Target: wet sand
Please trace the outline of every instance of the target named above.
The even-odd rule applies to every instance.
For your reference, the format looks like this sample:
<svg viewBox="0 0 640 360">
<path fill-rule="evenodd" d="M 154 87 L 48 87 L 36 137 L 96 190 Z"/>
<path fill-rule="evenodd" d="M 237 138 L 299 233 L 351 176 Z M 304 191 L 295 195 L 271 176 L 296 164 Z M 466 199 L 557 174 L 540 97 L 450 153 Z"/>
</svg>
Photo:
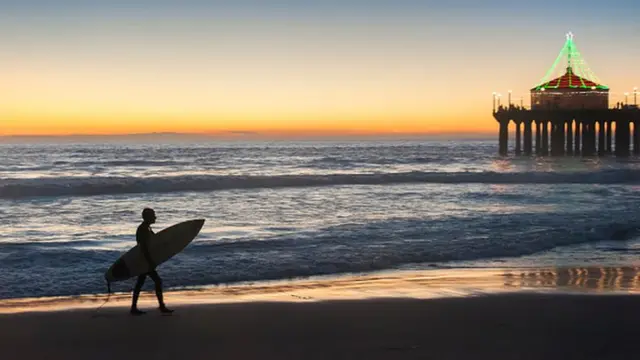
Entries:
<svg viewBox="0 0 640 360">
<path fill-rule="evenodd" d="M 127 315 L 126 308 L 109 308 L 94 318 L 92 310 L 83 310 L 5 315 L 0 317 L 0 345 L 6 359 L 277 359 L 501 359 L 631 359 L 637 356 L 640 333 L 640 296 L 549 295 L 545 294 L 518 294 L 424 300 L 393 299 L 334 301 L 303 303 L 253 303 L 177 306 L 174 315 L 164 316 L 155 311 L 136 318 Z"/>
<path fill-rule="evenodd" d="M 546 284 L 539 281 L 515 281 L 524 285 L 516 293 L 491 291 L 497 279 L 531 279 L 532 275 L 520 276 L 504 273 L 492 277 L 485 273 L 485 292 L 462 290 L 479 281 L 468 273 L 451 272 L 449 278 L 441 273 L 428 272 L 407 274 L 293 282 L 259 286 L 231 287 L 167 294 L 167 300 L 177 312 L 167 317 L 154 310 L 155 301 L 148 293 L 140 304 L 148 313 L 137 318 L 127 314 L 128 294 L 117 295 L 103 308 L 95 312 L 101 298 L 18 300 L 0 303 L 0 343 L 3 359 L 330 359 L 628 359 L 638 357 L 637 343 L 640 339 L 640 298 L 628 289 L 622 295 L 613 291 L 580 291 L 572 294 L 555 290 L 551 293 L 530 292 L 530 284 Z M 622 281 L 593 282 L 596 290 L 601 284 L 617 287 Z M 637 284 L 637 275 L 630 274 L 631 284 Z M 540 272 L 542 278 L 550 278 L 548 273 Z M 573 283 L 586 286 L 588 281 Z M 70 300 L 80 305 L 70 306 Z"/>
</svg>

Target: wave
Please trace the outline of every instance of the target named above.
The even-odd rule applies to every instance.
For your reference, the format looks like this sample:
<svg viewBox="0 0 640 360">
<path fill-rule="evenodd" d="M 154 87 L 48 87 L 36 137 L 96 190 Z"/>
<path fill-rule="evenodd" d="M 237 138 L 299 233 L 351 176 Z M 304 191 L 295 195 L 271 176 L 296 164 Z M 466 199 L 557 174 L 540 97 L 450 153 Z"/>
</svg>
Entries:
<svg viewBox="0 0 640 360">
<path fill-rule="evenodd" d="M 53 162 L 53 165 L 58 166 L 88 167 L 116 167 L 121 166 L 125 167 L 129 166 L 150 167 L 156 166 L 160 167 L 165 166 L 187 165 L 186 161 L 162 160 L 106 160 L 104 161 L 57 161 Z"/>
<path fill-rule="evenodd" d="M 385 185 L 409 183 L 431 183 L 454 184 L 476 183 L 487 184 L 640 184 L 640 170 L 618 169 L 587 172 L 559 173 L 555 172 L 515 172 L 511 173 L 489 172 L 426 172 L 378 173 L 279 175 L 268 176 L 248 175 L 197 175 L 166 177 L 68 177 L 25 179 L 0 179 L 0 198 L 9 199 L 17 199 L 30 197 L 81 196 L 108 195 L 139 193 L 164 193 L 190 191 L 210 191 L 240 189 L 337 186 L 342 185 Z"/>
<path fill-rule="evenodd" d="M 564 218 L 554 213 L 540 218 L 524 212 L 504 219 L 502 214 L 478 218 L 460 218 L 444 220 L 406 219 L 387 220 L 363 224 L 341 224 L 290 235 L 276 236 L 260 239 L 247 238 L 239 241 L 209 238 L 205 234 L 172 260 L 162 265 L 162 272 L 171 275 L 167 277 L 167 286 L 194 286 L 251 281 L 275 280 L 322 275 L 331 275 L 428 266 L 442 267 L 453 262 L 514 257 L 533 254 L 559 247 L 612 240 L 612 235 L 619 232 L 628 233 L 640 225 L 632 221 L 628 223 L 610 222 L 610 219 L 578 218 Z M 56 246 L 38 243 L 0 244 L 0 282 L 7 285 L 0 288 L 0 298 L 32 296 L 73 295 L 98 292 L 104 289 L 103 273 L 121 254 L 122 250 L 88 248 L 82 249 L 70 244 Z M 612 244 L 617 252 L 632 257 L 637 250 L 624 248 L 622 242 Z M 114 283 L 114 289 L 130 287 L 132 282 Z M 537 231 L 542 224 L 545 228 Z"/>
<path fill-rule="evenodd" d="M 342 157 L 325 156 L 325 157 L 313 159 L 307 163 L 312 167 L 325 168 L 341 168 L 363 166 L 390 165 L 432 164 L 445 164 L 459 162 L 469 161 L 473 159 L 462 159 L 437 156 L 430 157 L 426 156 L 390 157 L 376 156 L 342 158 Z"/>
</svg>

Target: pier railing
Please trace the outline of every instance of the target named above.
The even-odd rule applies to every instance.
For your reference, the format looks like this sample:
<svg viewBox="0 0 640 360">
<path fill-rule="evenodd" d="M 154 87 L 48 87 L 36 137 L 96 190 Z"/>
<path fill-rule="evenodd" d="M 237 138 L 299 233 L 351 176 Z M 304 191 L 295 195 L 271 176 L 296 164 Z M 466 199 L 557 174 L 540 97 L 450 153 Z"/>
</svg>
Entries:
<svg viewBox="0 0 640 360">
<path fill-rule="evenodd" d="M 509 107 L 505 106 L 501 106 L 495 109 L 493 113 L 506 112 L 531 111 L 532 107 L 522 106 L 513 105 Z M 617 106 L 608 108 L 603 110 L 637 110 L 640 109 L 639 105 L 624 105 L 622 104 Z M 534 109 L 537 111 L 588 111 L 593 109 L 568 109 L 564 110 L 559 108 L 549 107 L 545 108 Z M 597 109 L 600 110 L 604 109 Z"/>
</svg>

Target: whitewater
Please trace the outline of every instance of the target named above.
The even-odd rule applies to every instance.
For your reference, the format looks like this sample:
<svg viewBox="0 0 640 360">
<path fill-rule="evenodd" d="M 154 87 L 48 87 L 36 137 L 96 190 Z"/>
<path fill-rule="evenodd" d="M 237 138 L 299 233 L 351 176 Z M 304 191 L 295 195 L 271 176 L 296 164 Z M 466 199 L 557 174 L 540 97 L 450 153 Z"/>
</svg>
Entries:
<svg viewBox="0 0 640 360">
<path fill-rule="evenodd" d="M 90 294 L 105 292 L 104 271 L 125 251 L 135 244 L 135 232 L 143 207 L 154 207 L 158 216 L 156 231 L 181 221 L 198 218 L 208 219 L 200 235 L 185 251 L 158 268 L 166 287 L 188 287 L 399 269 L 568 266 L 639 266 L 640 242 L 640 159 L 592 158 L 498 157 L 496 140 L 419 140 L 268 141 L 132 143 L 76 143 L 0 144 L 0 298 Z M 115 291 L 129 291 L 132 282 L 114 283 Z"/>
</svg>

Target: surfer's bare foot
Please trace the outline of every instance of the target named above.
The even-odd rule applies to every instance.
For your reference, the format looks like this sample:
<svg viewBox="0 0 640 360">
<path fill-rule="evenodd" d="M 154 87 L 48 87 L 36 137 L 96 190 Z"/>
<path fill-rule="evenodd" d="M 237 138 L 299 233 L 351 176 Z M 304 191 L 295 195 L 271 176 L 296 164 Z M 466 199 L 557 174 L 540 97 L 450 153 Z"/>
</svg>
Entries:
<svg viewBox="0 0 640 360">
<path fill-rule="evenodd" d="M 168 314 L 174 312 L 174 310 L 170 309 L 165 306 L 160 306 L 159 309 L 162 313 Z"/>
<path fill-rule="evenodd" d="M 141 315 L 145 314 L 145 312 L 140 310 L 136 308 L 135 309 L 131 309 L 130 312 L 131 315 Z"/>
</svg>

